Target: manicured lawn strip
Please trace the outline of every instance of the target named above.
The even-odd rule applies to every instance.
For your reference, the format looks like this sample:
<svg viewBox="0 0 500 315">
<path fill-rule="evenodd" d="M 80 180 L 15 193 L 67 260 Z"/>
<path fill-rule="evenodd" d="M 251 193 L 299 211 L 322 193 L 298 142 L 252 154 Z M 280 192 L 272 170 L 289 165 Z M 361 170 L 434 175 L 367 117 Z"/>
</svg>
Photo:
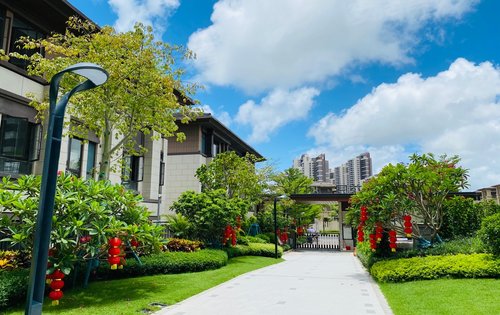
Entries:
<svg viewBox="0 0 500 315">
<path fill-rule="evenodd" d="M 283 259 L 249 256 L 244 256 L 231 259 L 227 266 L 214 270 L 192 273 L 152 276 L 108 281 L 92 282 L 86 290 L 80 289 L 68 291 L 60 302 L 60 306 L 51 306 L 50 300 L 45 300 L 43 314 L 74 314 L 83 315 L 106 314 L 139 314 L 144 309 L 158 310 L 148 304 L 155 302 L 171 305 L 212 287 L 229 280 L 244 273 L 280 262 Z M 6 313 L 9 314 L 22 314 L 21 310 Z"/>
<path fill-rule="evenodd" d="M 381 289 L 388 301 L 395 315 L 419 315 L 424 314 L 443 315 L 448 314 L 453 315 L 468 314 L 466 315 L 483 314 L 500 314 L 500 279 L 439 279 L 435 280 L 416 281 L 403 283 L 378 283 Z"/>
</svg>

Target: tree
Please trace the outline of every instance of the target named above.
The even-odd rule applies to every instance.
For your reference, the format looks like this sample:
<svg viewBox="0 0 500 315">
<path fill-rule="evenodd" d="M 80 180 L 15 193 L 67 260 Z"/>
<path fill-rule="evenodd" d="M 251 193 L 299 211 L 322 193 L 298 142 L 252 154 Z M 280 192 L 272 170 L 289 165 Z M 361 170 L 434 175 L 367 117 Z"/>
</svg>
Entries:
<svg viewBox="0 0 500 315">
<path fill-rule="evenodd" d="M 293 194 L 304 194 L 311 193 L 313 180 L 303 174 L 297 168 L 289 168 L 273 177 L 275 194 L 289 196 Z M 318 205 L 313 205 L 299 204 L 289 198 L 287 198 L 280 201 L 279 205 L 280 211 L 298 222 L 300 220 L 301 224 L 309 224 L 314 222 L 314 221 L 322 211 L 322 206 Z"/>
<path fill-rule="evenodd" d="M 256 169 L 255 164 L 262 160 L 251 154 L 247 154 L 243 157 L 238 156 L 234 151 L 228 151 L 216 155 L 214 159 L 207 165 L 202 165 L 196 172 L 196 176 L 200 181 L 202 185 L 203 191 L 211 191 L 221 189 L 225 190 L 228 197 L 232 198 L 236 197 L 243 198 L 253 205 L 257 204 L 261 200 L 263 192 L 267 186 L 267 178 L 268 168 Z"/>
<path fill-rule="evenodd" d="M 431 241 L 438 236 L 444 221 L 445 202 L 450 192 L 454 192 L 467 187 L 467 170 L 457 166 L 460 160 L 458 156 L 449 157 L 445 155 L 437 158 L 432 154 L 419 155 L 415 154 L 410 157 L 410 163 L 406 165 L 401 163 L 394 165 L 390 164 L 383 168 L 379 174 L 364 184 L 360 192 L 352 197 L 349 217 L 354 224 L 359 224 L 360 208 L 364 205 L 368 210 L 368 217 L 365 228 L 368 232 L 373 230 L 376 224 L 381 223 L 386 229 L 395 229 L 402 233 L 404 215 L 413 215 L 413 234 L 418 237 L 423 236 L 416 221 L 420 221 L 431 231 L 430 236 Z"/>
<path fill-rule="evenodd" d="M 217 189 L 199 193 L 188 191 L 184 192 L 172 206 L 172 210 L 188 219 L 190 224 L 189 235 L 191 235 L 196 239 L 204 241 L 213 246 L 221 244 L 224 228 L 228 225 L 235 225 L 238 216 L 242 217 L 246 214 L 248 207 L 248 203 L 244 200 L 237 197 L 228 198 L 224 189 Z"/>
<path fill-rule="evenodd" d="M 185 96 L 192 94 L 196 88 L 195 84 L 186 85 L 181 83 L 182 70 L 175 66 L 175 58 L 178 54 L 185 58 L 192 58 L 191 53 L 182 48 L 154 40 L 152 29 L 138 24 L 130 32 L 118 33 L 111 27 L 97 28 L 93 23 L 75 18 L 70 18 L 65 34 L 53 34 L 47 38 L 36 40 L 28 38 L 21 39 L 20 45 L 27 49 L 43 48 L 45 56 L 38 53 L 28 56 L 14 53 L 9 56 L 29 60 L 28 74 L 43 77 L 48 80 L 55 74 L 70 65 L 81 62 L 92 62 L 100 65 L 110 74 L 107 83 L 89 93 L 80 93 L 74 96 L 68 110 L 68 114 L 80 121 L 78 125 L 73 124 L 69 131 L 69 136 L 82 136 L 91 131 L 102 139 L 101 163 L 99 171 L 99 179 L 108 179 L 113 159 L 121 159 L 123 150 L 129 155 L 137 155 L 146 150 L 142 147 L 138 147 L 135 139 L 140 132 L 150 136 L 154 139 L 176 135 L 179 142 L 186 137 L 181 133 L 176 133 L 177 127 L 174 114 L 181 114 L 185 123 L 198 113 L 186 106 L 189 102 Z M 61 83 L 61 93 L 64 93 L 82 77 L 66 75 Z M 32 101 L 33 106 L 39 111 L 39 117 L 43 120 L 49 103 Z"/>
</svg>

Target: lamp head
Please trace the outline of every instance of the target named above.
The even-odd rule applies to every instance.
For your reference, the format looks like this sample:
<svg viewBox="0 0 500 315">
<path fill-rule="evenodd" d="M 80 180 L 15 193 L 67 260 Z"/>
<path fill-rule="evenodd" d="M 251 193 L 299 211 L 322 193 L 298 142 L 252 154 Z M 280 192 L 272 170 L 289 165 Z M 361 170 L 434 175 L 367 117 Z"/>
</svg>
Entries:
<svg viewBox="0 0 500 315">
<path fill-rule="evenodd" d="M 72 72 L 77 74 L 86 78 L 90 81 L 96 86 L 102 85 L 108 80 L 109 74 L 103 68 L 96 64 L 92 63 L 82 62 L 84 63 L 78 63 L 70 66 L 63 70 L 62 73 L 67 72 Z"/>
</svg>

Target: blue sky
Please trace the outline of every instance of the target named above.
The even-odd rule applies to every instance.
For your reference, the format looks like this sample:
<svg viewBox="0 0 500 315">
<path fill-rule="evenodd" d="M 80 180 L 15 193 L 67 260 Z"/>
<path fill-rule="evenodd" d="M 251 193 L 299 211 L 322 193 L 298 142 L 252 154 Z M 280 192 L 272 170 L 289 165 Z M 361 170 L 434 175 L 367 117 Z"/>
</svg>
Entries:
<svg viewBox="0 0 500 315">
<path fill-rule="evenodd" d="M 367 1 L 299 0 L 70 0 L 73 5 L 100 25 L 111 25 L 120 31 L 127 31 L 137 21 L 153 25 L 155 32 L 166 42 L 183 45 L 194 51 L 198 59 L 184 66 L 189 70 L 185 80 L 199 82 L 206 87 L 194 97 L 208 110 L 262 154 L 280 170 L 291 166 L 292 160 L 304 153 L 315 154 L 326 153 L 332 168 L 365 151 L 371 152 L 376 172 L 387 163 L 405 161 L 412 152 L 458 155 L 462 156 L 462 165 L 470 170 L 471 190 L 500 183 L 500 18 L 500 1 L 450 0 Z"/>
</svg>

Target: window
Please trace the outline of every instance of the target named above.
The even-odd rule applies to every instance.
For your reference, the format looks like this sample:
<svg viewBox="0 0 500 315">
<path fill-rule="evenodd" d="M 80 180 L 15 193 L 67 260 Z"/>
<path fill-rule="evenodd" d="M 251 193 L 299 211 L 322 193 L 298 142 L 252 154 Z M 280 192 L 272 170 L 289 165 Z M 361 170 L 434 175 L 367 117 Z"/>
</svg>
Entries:
<svg viewBox="0 0 500 315">
<path fill-rule="evenodd" d="M 212 156 L 211 148 L 212 148 L 211 144 L 212 136 L 210 132 L 206 130 L 203 130 L 202 132 L 201 145 L 201 153 L 208 157 Z"/>
<path fill-rule="evenodd" d="M 144 169 L 144 155 L 125 155 L 124 160 L 122 172 L 122 184 L 127 188 L 133 190 L 138 190 L 138 182 L 143 181 Z M 141 132 L 139 132 L 135 140 L 135 146 L 134 150 L 136 154 L 140 154 L 144 147 L 144 134 Z"/>
<path fill-rule="evenodd" d="M 95 168 L 96 154 L 96 150 L 97 144 L 93 142 L 89 142 L 88 145 L 87 159 L 86 174 L 86 179 L 90 179 L 94 177 Z"/>
<path fill-rule="evenodd" d="M 7 115 L 2 115 L 0 130 L 0 173 L 9 175 L 30 174 L 32 169 L 32 162 L 39 159 L 41 139 L 41 129 L 40 125 L 31 123 L 25 118 L 12 117 Z"/>
<path fill-rule="evenodd" d="M 3 45 L 5 40 L 4 39 L 6 35 L 5 32 L 5 24 L 6 22 L 5 9 L 0 7 L 0 49 L 5 49 L 4 45 Z"/>
<path fill-rule="evenodd" d="M 70 138 L 69 145 L 68 159 L 67 166 L 67 170 L 71 173 L 76 176 L 81 176 L 82 161 L 83 145 L 83 140 L 76 138 Z"/>
<path fill-rule="evenodd" d="M 31 24 L 23 19 L 15 16 L 13 20 L 11 34 L 11 38 L 10 43 L 9 52 L 17 52 L 21 54 L 32 55 L 36 53 L 36 50 L 29 49 L 25 49 L 19 46 L 17 42 L 21 37 L 29 37 L 33 39 L 40 39 L 44 37 L 43 33 Z M 28 61 L 15 58 L 11 58 L 10 61 L 13 64 L 24 69 L 26 69 L 28 65 Z M 42 52 L 40 49 L 38 52 Z"/>
</svg>

